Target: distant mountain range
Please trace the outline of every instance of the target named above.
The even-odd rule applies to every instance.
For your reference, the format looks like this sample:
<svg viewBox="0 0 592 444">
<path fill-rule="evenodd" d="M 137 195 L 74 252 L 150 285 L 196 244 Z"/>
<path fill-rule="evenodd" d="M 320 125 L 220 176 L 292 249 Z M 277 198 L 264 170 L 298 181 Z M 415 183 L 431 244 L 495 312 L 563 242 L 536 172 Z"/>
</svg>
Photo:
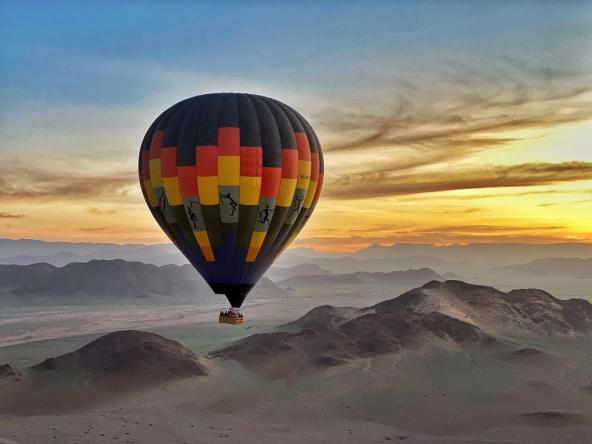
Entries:
<svg viewBox="0 0 592 444">
<path fill-rule="evenodd" d="M 58 267 L 44 263 L 29 265 L 0 265 L 0 305 L 97 305 L 104 304 L 209 303 L 226 301 L 222 296 L 215 295 L 206 283 L 190 265 L 179 266 L 175 265 L 158 266 L 137 262 L 118 260 L 94 260 L 82 263 L 72 263 L 62 267 Z M 252 292 L 252 297 L 280 297 L 287 293 L 267 278 L 262 278 Z"/>
<path fill-rule="evenodd" d="M 363 259 L 374 259 L 401 258 L 420 255 L 434 257 L 450 261 L 459 261 L 478 262 L 494 264 L 522 263 L 545 257 L 577 257 L 588 258 L 592 257 L 592 244 L 588 243 L 525 244 L 511 244 L 497 243 L 485 244 L 475 243 L 463 245 L 453 244 L 455 245 L 438 246 L 426 244 L 397 243 L 391 246 L 383 246 L 374 244 L 355 253 L 356 257 Z"/>
<path fill-rule="evenodd" d="M 305 276 L 326 275 L 335 275 L 332 271 L 325 269 L 318 265 L 311 263 L 305 263 L 287 267 L 271 267 L 266 274 L 268 278 L 276 282 L 292 277 L 307 275 Z"/>
<path fill-rule="evenodd" d="M 579 279 L 592 279 L 592 258 L 587 259 L 579 258 L 541 258 L 522 265 L 506 266 L 494 271 L 505 273 L 518 274 L 528 276 L 564 276 Z"/>
<path fill-rule="evenodd" d="M 430 256 L 413 256 L 402 258 L 374 259 L 363 259 L 358 257 L 355 253 L 350 256 L 340 257 L 327 257 L 305 258 L 294 253 L 290 249 L 277 259 L 277 266 L 286 267 L 292 267 L 297 266 L 289 264 L 314 264 L 328 271 L 335 273 L 353 273 L 358 271 L 381 272 L 389 272 L 395 270 L 418 268 L 430 268 L 439 273 L 447 272 L 455 270 L 463 270 L 470 273 L 473 270 L 484 268 L 482 265 L 465 262 L 454 262 Z"/>
<path fill-rule="evenodd" d="M 347 280 L 353 277 L 318 278 L 324 276 L 362 272 L 375 273 L 389 273 L 393 271 L 428 268 L 439 276 L 411 282 L 408 288 L 420 285 L 432 279 L 453 279 L 484 283 L 508 290 L 512 288 L 531 286 L 533 277 L 537 277 L 537 286 L 563 298 L 577 297 L 592 298 L 592 244 L 578 243 L 544 244 L 476 244 L 441 246 L 399 243 L 392 246 L 373 245 L 353 253 L 322 253 L 310 248 L 292 248 L 280 255 L 265 276 L 277 283 L 295 288 L 311 288 L 312 282 L 319 282 L 319 288 L 336 288 L 340 280 L 352 290 L 356 284 Z M 26 265 L 44 262 L 61 267 L 73 262 L 85 262 L 97 259 L 108 260 L 118 259 L 162 266 L 171 264 L 184 265 L 188 263 L 172 244 L 145 245 L 137 244 L 77 243 L 0 239 L 0 264 L 15 264 Z M 396 291 L 404 290 L 405 286 L 397 286 Z"/>
<path fill-rule="evenodd" d="M 48 242 L 36 240 L 22 240 L 0 239 L 0 264 L 8 264 L 27 265 L 44 262 L 57 266 L 61 266 L 74 262 L 83 262 L 101 259 L 105 260 L 116 259 L 121 259 L 129 261 L 138 261 L 160 265 L 166 265 L 171 264 L 182 265 L 188 262 L 173 244 L 158 244 L 154 245 L 132 244 L 90 243 L 58 242 Z"/>
<path fill-rule="evenodd" d="M 445 280 L 442 276 L 427 268 L 413 269 L 403 271 L 392 271 L 387 273 L 379 272 L 359 272 L 343 274 L 321 274 L 293 276 L 278 282 L 278 286 L 286 288 L 333 288 L 346 290 L 352 286 L 356 288 L 361 287 L 368 289 L 376 287 L 383 287 L 391 289 L 399 287 L 414 287 L 425 283 L 432 280 Z"/>
<path fill-rule="evenodd" d="M 529 359 L 545 354 L 535 349 L 514 349 L 512 344 L 516 337 L 534 337 L 588 335 L 592 332 L 592 304 L 581 299 L 561 300 L 541 290 L 532 289 L 503 292 L 491 287 L 468 284 L 460 281 L 431 281 L 396 298 L 362 309 L 327 306 L 320 306 L 276 332 L 250 336 L 212 354 L 216 358 L 236 360 L 250 368 L 274 372 L 271 376 L 279 377 L 306 367 L 322 367 L 344 365 L 357 359 L 389 354 L 400 354 L 415 350 L 489 350 L 500 359 L 509 360 Z"/>
<path fill-rule="evenodd" d="M 338 272 L 347 272 L 360 271 L 362 268 L 346 269 L 347 261 L 354 259 L 361 261 L 375 261 L 374 266 L 385 259 L 393 260 L 405 260 L 401 263 L 393 261 L 388 269 L 363 269 L 367 271 L 390 271 L 394 269 L 428 267 L 440 271 L 437 266 L 452 263 L 469 263 L 499 265 L 522 264 L 541 258 L 592 258 L 592 243 L 522 244 L 477 244 L 438 246 L 427 244 L 398 243 L 391 246 L 383 246 L 376 244 L 352 253 L 333 253 L 319 252 L 310 248 L 291 248 L 284 254 L 277 266 L 286 267 L 308 262 L 314 259 L 322 267 L 335 271 L 323 264 L 322 259 L 345 259 Z M 22 239 L 18 240 L 0 239 L 0 263 L 25 265 L 40 262 L 45 262 L 60 266 L 72 262 L 86 261 L 94 259 L 120 259 L 150 263 L 157 265 L 176 264 L 180 265 L 187 262 L 172 244 L 157 244 L 153 245 L 131 244 L 56 242 Z"/>
</svg>

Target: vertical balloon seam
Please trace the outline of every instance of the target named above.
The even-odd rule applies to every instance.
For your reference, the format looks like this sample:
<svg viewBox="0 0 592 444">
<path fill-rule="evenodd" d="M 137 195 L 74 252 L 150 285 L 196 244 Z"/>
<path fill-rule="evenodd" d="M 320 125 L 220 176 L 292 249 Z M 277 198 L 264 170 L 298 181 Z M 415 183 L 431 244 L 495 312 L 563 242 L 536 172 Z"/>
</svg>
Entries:
<svg viewBox="0 0 592 444">
<path fill-rule="evenodd" d="M 281 142 L 276 120 L 264 101 L 257 96 L 253 96 L 252 100 L 259 118 L 259 123 L 261 131 L 262 155 L 262 167 L 261 190 L 257 210 L 256 222 L 252 232 L 246 262 L 255 263 L 262 245 L 267 235 L 270 222 L 270 214 L 274 214 L 279 188 L 279 180 L 281 176 Z M 254 263 L 253 267 L 255 270 L 256 266 Z"/>
<path fill-rule="evenodd" d="M 287 208 L 281 207 L 280 195 L 285 193 L 286 188 L 290 193 L 294 193 L 286 185 L 286 179 L 283 177 L 289 169 L 287 164 L 283 161 L 284 153 L 284 149 L 292 145 L 295 154 L 295 143 L 290 143 L 288 139 L 294 140 L 294 135 L 287 119 L 281 112 L 278 115 L 278 110 L 269 106 L 269 102 L 266 98 L 259 96 L 253 96 L 254 100 L 262 105 L 274 124 L 275 134 L 275 140 L 277 144 L 275 156 L 275 162 L 267 156 L 267 161 L 271 161 L 276 164 L 278 168 L 276 180 L 279 180 L 279 184 L 275 184 L 277 188 L 275 202 L 275 207 L 265 235 L 264 241 L 250 270 L 248 278 L 251 282 L 256 282 L 272 262 L 272 257 L 269 253 L 272 244 L 283 223 Z M 263 189 L 263 183 L 265 179 L 262 179 L 262 191 Z M 264 172 L 266 165 L 264 162 Z"/>
<path fill-rule="evenodd" d="M 179 103 L 171 114 L 164 129 L 163 145 L 161 148 L 160 159 L 161 173 L 166 199 L 173 217 L 174 223 L 181 234 L 181 239 L 184 240 L 186 247 L 183 254 L 190 262 L 196 246 L 196 241 L 194 237 L 190 226 L 187 220 L 178 182 L 177 162 L 176 161 L 177 154 L 178 134 L 180 124 L 179 120 L 186 114 L 187 103 Z"/>
<path fill-rule="evenodd" d="M 280 249 L 280 253 L 288 247 L 303 228 L 307 221 L 310 214 L 310 209 L 317 188 L 320 168 L 320 160 L 318 156 L 319 149 L 314 132 L 306 120 L 296 111 L 292 109 L 296 117 L 300 122 L 304 129 L 311 151 L 311 168 L 310 179 L 304 203 L 295 223 L 293 224 Z"/>
<path fill-rule="evenodd" d="M 177 171 L 183 196 L 183 204 L 188 223 L 193 224 L 192 233 L 197 246 L 190 261 L 191 263 L 214 260 L 207 234 L 202 212 L 197 183 L 197 160 L 196 149 L 198 125 L 204 110 L 203 103 L 209 99 L 209 95 L 195 97 L 192 101 L 192 105 L 188 110 L 181 123 L 177 139 Z"/>
<path fill-rule="evenodd" d="M 249 141 L 250 144 L 255 142 L 255 147 L 243 147 L 241 139 L 241 173 L 240 194 L 239 196 L 241 205 L 239 207 L 242 211 L 248 210 L 246 217 L 242 217 L 239 212 L 239 237 L 237 237 L 241 252 L 240 257 L 242 261 L 240 269 L 239 282 L 247 282 L 247 277 L 251 266 L 246 261 L 251 238 L 255 226 L 259 199 L 260 201 L 263 150 L 261 128 L 257 111 L 254 104 L 248 94 L 240 94 L 247 108 L 247 113 L 253 113 L 249 123 L 254 125 L 253 132 L 255 135 L 253 141 Z M 246 200 L 243 195 L 244 190 L 249 193 Z M 243 255 L 243 247 L 245 250 Z M 244 206 L 241 204 L 245 202 Z"/>
<path fill-rule="evenodd" d="M 189 128 L 195 127 L 195 125 L 190 125 L 199 115 L 200 106 L 206 96 L 199 96 L 193 98 L 190 105 L 185 110 L 183 117 L 179 123 L 178 130 L 174 136 L 177 149 L 176 156 L 176 171 L 182 203 L 182 211 L 179 211 L 179 218 L 182 218 L 187 225 L 186 229 L 191 240 L 192 250 L 188 258 L 191 264 L 200 264 L 202 255 L 205 261 L 205 254 L 196 235 L 197 229 L 196 221 L 201 221 L 201 208 L 198 202 L 197 180 L 195 168 L 196 156 L 194 140 L 191 137 Z"/>
<path fill-rule="evenodd" d="M 280 107 L 270 99 L 261 97 L 266 102 L 273 114 L 280 134 L 281 144 L 280 150 L 281 168 L 281 175 L 276 206 L 267 235 L 261 248 L 264 253 L 273 249 L 277 239 L 286 220 L 288 211 L 294 195 L 297 170 L 297 147 L 293 128 L 288 118 Z M 287 134 L 289 141 L 283 140 Z M 284 205 L 287 200 L 288 204 Z"/>
<path fill-rule="evenodd" d="M 188 115 L 187 110 L 192 108 L 191 102 L 186 105 L 181 103 L 172 114 L 166 125 L 165 132 L 165 142 L 161 154 L 161 168 L 166 195 L 170 210 L 174 216 L 174 224 L 181 233 L 182 239 L 184 239 L 186 247 L 183 253 L 190 263 L 195 263 L 195 258 L 197 251 L 197 243 L 185 212 L 185 206 L 179 181 L 179 175 L 178 160 L 181 156 L 179 145 L 180 136 L 186 116 Z"/>
<path fill-rule="evenodd" d="M 284 206 L 287 195 L 291 202 L 295 187 L 295 171 L 294 167 L 296 158 L 289 153 L 297 154 L 295 141 L 293 132 L 287 117 L 277 108 L 272 108 L 267 98 L 259 97 L 269 110 L 278 129 L 280 153 L 279 159 L 281 167 L 280 180 L 275 206 L 274 213 L 260 252 L 261 259 L 257 263 L 250 278 L 256 281 L 270 265 L 274 256 L 272 252 L 274 245 L 286 218 L 289 207 Z M 286 150 L 291 143 L 285 141 L 287 134 L 287 138 L 294 141 L 293 146 L 291 151 Z M 294 179 L 286 177 L 291 175 L 292 170 L 294 170 Z"/>
<path fill-rule="evenodd" d="M 156 119 L 150 126 L 144 136 L 140 146 L 140 151 L 138 161 L 138 174 L 142 193 L 145 201 L 149 208 L 151 208 L 151 203 L 146 186 L 145 180 L 148 175 L 149 171 L 147 164 L 147 152 L 146 148 L 149 142 L 147 141 L 151 140 L 154 129 L 156 125 Z"/>
<path fill-rule="evenodd" d="M 170 119 L 180 106 L 179 103 L 169 109 L 169 111 L 159 122 L 156 130 L 154 134 L 150 148 L 150 158 L 149 163 L 152 187 L 158 200 L 158 203 L 156 211 L 160 213 L 162 220 L 166 223 L 175 240 L 175 243 L 181 251 L 186 249 L 185 237 L 176 223 L 175 217 L 167 199 L 162 173 L 162 150 L 166 129 Z"/>
<path fill-rule="evenodd" d="M 302 210 L 302 204 L 304 197 L 310 178 L 310 149 L 305 131 L 300 121 L 296 116 L 291 108 L 279 101 L 271 99 L 281 107 L 288 118 L 292 126 L 297 146 L 298 161 L 297 162 L 298 167 L 297 172 L 296 186 L 287 217 L 287 220 L 281 229 L 272 250 L 272 257 L 274 258 L 281 253 L 281 249 L 293 226 L 297 221 L 298 216 Z M 307 172 L 307 165 L 308 167 L 308 175 Z"/>
<path fill-rule="evenodd" d="M 155 138 L 163 122 L 170 113 L 173 107 L 171 107 L 161 114 L 155 121 L 152 133 L 147 143 L 146 149 L 147 169 L 146 173 L 147 177 L 147 183 L 146 187 L 148 192 L 151 193 L 152 197 L 155 200 L 149 204 L 150 210 L 158 224 L 173 244 L 179 248 L 178 242 L 175 238 L 174 232 L 167 222 L 164 214 L 161 210 L 158 200 L 152 169 L 150 166 L 153 144 L 155 143 Z"/>
<path fill-rule="evenodd" d="M 225 271 L 230 274 L 239 266 L 240 261 L 233 253 L 236 249 L 236 244 L 240 206 L 238 205 L 240 189 L 240 116 L 236 94 L 232 93 L 224 93 L 218 119 L 218 143 L 219 181 L 218 186 L 221 230 L 222 230 L 222 250 L 220 258 L 230 270 Z M 226 135 L 223 131 L 229 131 L 233 147 L 221 146 L 222 141 L 221 136 Z M 231 164 L 231 174 L 227 177 L 222 177 L 223 173 L 224 163 Z M 228 126 L 222 122 L 222 117 L 227 118 L 229 110 L 233 116 Z M 225 204 L 227 209 L 223 210 Z"/>
<path fill-rule="evenodd" d="M 285 219 L 278 233 L 271 249 L 271 259 L 277 257 L 279 247 L 282 243 L 289 230 L 289 228 L 295 219 L 295 203 L 297 203 L 299 190 L 298 189 L 299 173 L 300 175 L 301 148 L 299 145 L 299 138 L 298 134 L 302 132 L 300 123 L 294 117 L 288 108 L 281 102 L 270 99 L 279 106 L 289 123 L 293 134 L 295 146 L 294 155 L 292 161 L 294 164 L 290 175 L 293 179 L 292 190 Z"/>
<path fill-rule="evenodd" d="M 202 242 L 204 251 L 207 252 L 207 258 L 204 253 L 204 256 L 208 262 L 215 262 L 216 258 L 214 250 L 214 244 L 208 225 L 208 218 L 206 214 L 207 211 L 203 200 L 204 192 L 200 187 L 200 160 L 198 155 L 200 135 L 200 131 L 202 131 L 202 123 L 208 112 L 210 103 L 213 99 L 213 96 L 209 96 L 202 105 L 199 119 L 196 123 L 195 139 L 193 144 L 196 173 L 196 177 L 200 206 L 204 227 L 203 232 L 198 240 Z"/>
<path fill-rule="evenodd" d="M 213 94 L 204 105 L 198 125 L 195 144 L 196 156 L 196 166 L 199 197 L 205 228 L 205 234 L 203 238 L 204 248 L 208 251 L 208 244 L 211 250 L 213 260 L 209 262 L 215 262 L 218 258 L 222 244 L 220 229 L 220 218 L 218 184 L 218 163 L 217 130 L 221 98 L 220 94 Z"/>
<path fill-rule="evenodd" d="M 319 162 L 319 177 L 316 191 L 314 196 L 313 201 L 309 210 L 306 218 L 304 224 L 308 223 L 308 220 L 316 208 L 316 206 L 323 188 L 324 182 L 324 159 L 321 145 L 317 135 L 311 127 L 312 132 L 316 142 L 318 148 Z"/>
</svg>

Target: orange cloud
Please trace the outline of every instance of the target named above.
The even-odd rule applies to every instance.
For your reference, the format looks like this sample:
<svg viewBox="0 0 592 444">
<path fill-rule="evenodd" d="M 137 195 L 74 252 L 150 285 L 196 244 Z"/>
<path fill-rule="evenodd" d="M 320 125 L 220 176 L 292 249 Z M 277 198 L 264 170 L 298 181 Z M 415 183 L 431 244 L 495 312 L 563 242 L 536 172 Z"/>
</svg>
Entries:
<svg viewBox="0 0 592 444">
<path fill-rule="evenodd" d="M 19 167 L 4 168 L 0 169 L 0 200 L 29 200 L 60 201 L 81 199 L 114 198 L 123 196 L 129 187 L 137 186 L 137 177 L 133 173 L 127 174 L 123 173 L 108 175 L 81 174 L 80 172 L 43 170 L 45 169 L 17 166 Z"/>
<path fill-rule="evenodd" d="M 558 183 L 592 179 L 592 162 L 579 162 L 575 161 L 556 163 L 529 163 L 506 166 L 493 166 L 459 170 L 450 169 L 443 172 L 428 172 L 412 174 L 390 174 L 387 167 L 378 172 L 367 172 L 345 175 L 332 182 L 325 192 L 325 196 L 342 199 L 353 199 L 457 190 L 508 187 L 546 185 Z"/>
</svg>

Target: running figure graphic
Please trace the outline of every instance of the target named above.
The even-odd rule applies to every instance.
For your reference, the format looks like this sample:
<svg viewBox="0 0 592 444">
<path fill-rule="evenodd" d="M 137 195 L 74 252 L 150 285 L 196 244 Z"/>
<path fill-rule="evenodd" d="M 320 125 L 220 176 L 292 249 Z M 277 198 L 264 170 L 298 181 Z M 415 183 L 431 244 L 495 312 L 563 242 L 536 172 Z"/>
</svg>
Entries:
<svg viewBox="0 0 592 444">
<path fill-rule="evenodd" d="M 301 197 L 296 197 L 294 203 L 294 204 L 291 208 L 287 216 L 287 217 L 291 217 L 294 213 L 298 213 L 300 211 L 303 200 L 303 199 L 302 195 Z"/>
<path fill-rule="evenodd" d="M 190 219 L 193 225 L 193 229 L 197 229 L 198 219 L 195 213 L 192 208 L 192 205 L 197 202 L 193 202 L 191 201 L 187 207 L 187 211 Z"/>
<path fill-rule="evenodd" d="M 268 207 L 270 206 L 266 204 L 266 207 L 258 212 L 258 218 L 259 216 L 258 222 L 261 223 L 265 223 L 270 224 L 270 214 L 274 211 Z"/>
<path fill-rule="evenodd" d="M 232 209 L 230 216 L 232 216 L 235 214 L 238 207 L 238 205 L 236 201 L 232 198 L 230 192 L 226 194 L 220 194 L 220 198 L 223 199 L 228 199 L 230 205 Z"/>
</svg>

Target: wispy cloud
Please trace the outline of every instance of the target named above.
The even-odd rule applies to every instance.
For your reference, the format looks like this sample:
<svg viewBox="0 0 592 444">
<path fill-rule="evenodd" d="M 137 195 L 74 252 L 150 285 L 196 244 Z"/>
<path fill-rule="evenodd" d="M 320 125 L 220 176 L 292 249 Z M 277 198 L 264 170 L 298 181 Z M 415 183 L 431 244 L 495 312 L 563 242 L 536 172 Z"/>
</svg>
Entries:
<svg viewBox="0 0 592 444">
<path fill-rule="evenodd" d="M 371 231 L 357 235 L 341 236 L 315 236 L 296 240 L 293 246 L 308 247 L 319 247 L 339 250 L 344 248 L 353 249 L 368 245 L 370 243 L 377 243 L 385 245 L 391 245 L 397 242 L 418 242 L 423 243 L 427 241 L 440 244 L 475 242 L 545 242 L 588 241 L 592 240 L 590 236 L 582 236 L 575 238 L 564 231 L 565 227 L 560 225 L 521 227 L 522 226 L 488 224 L 476 225 L 461 225 L 426 226 L 416 227 L 392 227 L 389 232 L 377 234 Z"/>
<path fill-rule="evenodd" d="M 577 200 L 570 202 L 573 204 L 591 203 L 592 203 L 592 199 L 580 199 L 582 200 Z"/>
<path fill-rule="evenodd" d="M 99 198 L 119 198 L 127 196 L 133 187 L 137 187 L 137 178 L 134 174 L 122 173 L 115 173 L 107 175 L 78 174 L 71 171 L 57 171 L 38 168 L 10 167 L 12 168 L 0 169 L 0 200 L 59 201 L 87 198 L 91 201 L 95 201 Z"/>
<path fill-rule="evenodd" d="M 105 227 L 78 227 L 78 231 L 79 230 L 87 232 L 97 232 L 104 231 L 105 229 Z"/>
<path fill-rule="evenodd" d="M 343 231 L 338 234 L 330 231 L 324 232 L 318 231 L 312 236 L 294 241 L 296 246 L 323 247 L 338 250 L 359 248 L 369 243 L 392 244 L 399 242 L 428 242 L 442 244 L 474 242 L 543 242 L 592 241 L 590 234 L 583 233 L 575 234 L 570 232 L 569 224 L 553 223 L 548 224 L 532 222 L 525 225 L 520 225 L 502 221 L 495 223 L 463 223 L 466 219 L 460 218 L 446 220 L 433 220 L 429 223 L 414 224 L 394 221 L 390 224 L 379 224 Z"/>
<path fill-rule="evenodd" d="M 392 196 L 452 190 L 546 185 L 574 181 L 592 179 L 592 164 L 588 162 L 526 163 L 507 166 L 485 165 L 460 167 L 459 162 L 478 154 L 528 138 L 540 137 L 524 130 L 548 128 L 592 119 L 592 83 L 589 73 L 542 66 L 534 66 L 514 60 L 502 59 L 482 69 L 449 63 L 442 71 L 430 77 L 419 75 L 417 79 L 397 86 L 397 94 L 393 94 L 396 105 L 389 112 L 381 113 L 376 105 L 369 110 L 367 105 L 326 112 L 325 127 L 339 137 L 333 138 L 326 148 L 328 156 L 350 157 L 355 160 L 328 178 L 324 196 L 345 199 Z M 557 147 L 568 152 L 569 147 Z"/>
<path fill-rule="evenodd" d="M 592 162 L 582 162 L 574 161 L 557 163 L 528 163 L 506 166 L 487 166 L 462 170 L 438 172 L 427 172 L 412 174 L 394 174 L 389 172 L 387 168 L 379 172 L 365 172 L 347 175 L 339 178 L 339 184 L 327 188 L 326 195 L 331 197 L 345 199 L 353 199 L 456 190 L 544 185 L 583 180 L 592 180 Z"/>
<path fill-rule="evenodd" d="M 7 212 L 0 212 L 0 218 L 15 219 L 22 218 L 26 216 L 24 214 L 20 214 Z"/>
<path fill-rule="evenodd" d="M 116 210 L 112 209 L 106 209 L 94 207 L 89 207 L 88 210 L 89 213 L 100 215 L 110 215 L 116 213 Z"/>
<path fill-rule="evenodd" d="M 586 96 L 592 91 L 589 73 L 571 72 L 544 66 L 531 66 L 511 60 L 504 60 L 481 70 L 464 65 L 450 63 L 430 79 L 420 75 L 417 81 L 406 80 L 402 85 L 396 85 L 396 93 L 390 93 L 396 103 L 385 113 L 359 108 L 325 110 L 323 115 L 329 117 L 322 120 L 327 128 L 336 132 L 346 132 L 346 137 L 327 146 L 327 151 L 362 151 L 382 147 L 414 146 L 433 149 L 434 153 L 428 153 L 424 158 L 427 164 L 468 154 L 476 150 L 507 143 L 517 140 L 516 136 L 502 136 L 503 132 L 546 127 L 586 120 L 592 117 L 592 104 Z"/>
</svg>

